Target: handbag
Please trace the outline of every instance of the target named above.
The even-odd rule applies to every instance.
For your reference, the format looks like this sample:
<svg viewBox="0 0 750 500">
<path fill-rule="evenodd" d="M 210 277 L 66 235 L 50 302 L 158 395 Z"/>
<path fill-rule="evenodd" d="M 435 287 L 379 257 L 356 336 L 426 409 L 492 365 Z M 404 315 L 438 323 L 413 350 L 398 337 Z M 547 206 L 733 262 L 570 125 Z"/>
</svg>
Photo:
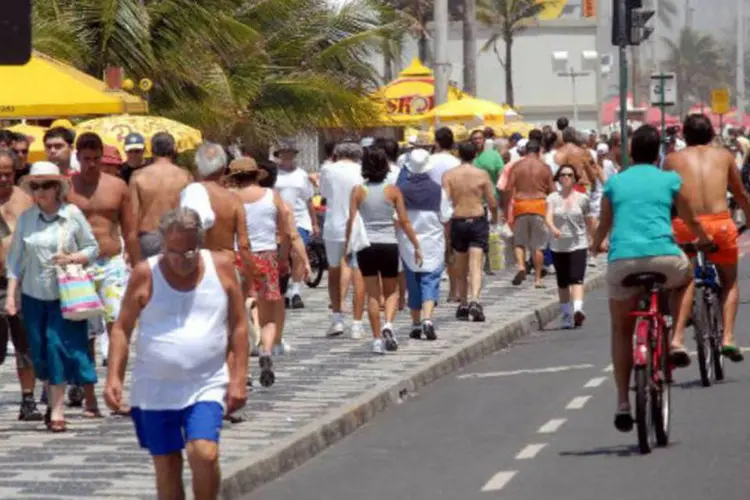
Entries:
<svg viewBox="0 0 750 500">
<path fill-rule="evenodd" d="M 75 321 L 86 320 L 104 314 L 104 307 L 90 276 L 81 264 L 55 265 L 59 290 L 61 311 L 64 319 Z M 68 218 L 61 227 L 58 245 L 58 253 L 63 253 L 65 242 L 68 236 Z"/>
<path fill-rule="evenodd" d="M 370 243 L 364 223 L 359 213 L 357 213 L 355 217 L 350 238 L 350 244 L 348 252 L 355 254 L 370 246 Z"/>
</svg>

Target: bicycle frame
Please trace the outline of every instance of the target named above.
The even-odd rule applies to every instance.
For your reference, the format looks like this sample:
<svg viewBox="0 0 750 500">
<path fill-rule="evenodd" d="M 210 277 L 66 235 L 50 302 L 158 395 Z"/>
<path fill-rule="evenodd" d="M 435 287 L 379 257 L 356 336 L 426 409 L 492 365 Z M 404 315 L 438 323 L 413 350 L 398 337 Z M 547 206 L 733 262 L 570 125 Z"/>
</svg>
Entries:
<svg viewBox="0 0 750 500">
<path fill-rule="evenodd" d="M 649 359 L 649 349 L 651 352 L 651 377 L 655 383 L 661 382 L 661 371 L 658 364 L 660 359 L 668 354 L 663 351 L 662 337 L 667 330 L 666 322 L 659 308 L 659 295 L 662 291 L 661 287 L 655 286 L 649 291 L 649 302 L 646 310 L 635 310 L 628 314 L 632 317 L 646 319 L 647 321 L 637 322 L 635 344 L 633 352 L 634 360 L 634 366 L 646 366 Z"/>
</svg>

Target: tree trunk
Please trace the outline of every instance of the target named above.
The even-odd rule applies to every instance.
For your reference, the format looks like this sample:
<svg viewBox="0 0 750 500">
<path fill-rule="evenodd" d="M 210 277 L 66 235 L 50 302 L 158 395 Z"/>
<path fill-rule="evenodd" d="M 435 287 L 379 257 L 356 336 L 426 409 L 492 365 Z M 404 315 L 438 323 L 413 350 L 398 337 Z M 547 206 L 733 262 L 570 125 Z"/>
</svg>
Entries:
<svg viewBox="0 0 750 500">
<path fill-rule="evenodd" d="M 513 86 L 512 63 L 512 52 L 513 38 L 508 36 L 505 40 L 505 90 L 506 104 L 511 107 L 514 107 L 514 91 Z"/>
<path fill-rule="evenodd" d="M 385 49 L 387 50 L 383 50 L 383 82 L 386 83 L 393 81 L 393 60 L 389 50 Z"/>
<path fill-rule="evenodd" d="M 431 66 L 431 55 L 429 47 L 429 41 L 426 35 L 421 35 L 418 41 L 418 52 L 419 58 L 422 63 L 427 66 Z"/>
<path fill-rule="evenodd" d="M 476 77 L 477 59 L 476 36 L 476 0 L 463 0 L 464 5 L 463 32 L 463 61 L 464 65 L 463 76 L 463 83 L 464 91 L 474 96 L 477 96 L 477 84 Z"/>
</svg>

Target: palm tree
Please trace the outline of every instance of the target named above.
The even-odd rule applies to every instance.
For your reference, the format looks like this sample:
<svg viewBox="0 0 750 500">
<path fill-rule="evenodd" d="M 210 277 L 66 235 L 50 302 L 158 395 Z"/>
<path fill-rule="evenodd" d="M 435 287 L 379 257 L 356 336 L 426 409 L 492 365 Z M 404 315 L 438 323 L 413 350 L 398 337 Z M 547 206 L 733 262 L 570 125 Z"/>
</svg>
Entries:
<svg viewBox="0 0 750 500">
<path fill-rule="evenodd" d="M 726 66 L 723 62 L 722 53 L 715 39 L 710 35 L 701 33 L 685 26 L 681 31 L 677 41 L 665 38 L 663 39 L 669 49 L 669 55 L 663 63 L 667 70 L 675 72 L 679 92 L 677 106 L 679 115 L 682 116 L 686 110 L 686 105 L 697 102 L 708 102 L 711 89 L 721 86 L 726 80 Z"/>
<path fill-rule="evenodd" d="M 515 37 L 532 24 L 536 18 L 547 6 L 550 0 L 478 0 L 477 13 L 478 21 L 492 30 L 490 37 L 481 50 L 486 51 L 493 50 L 505 72 L 505 89 L 506 101 L 509 106 L 514 106 L 513 69 L 512 51 Z M 504 45 L 504 55 L 501 55 L 499 47 L 501 41 Z"/>
<path fill-rule="evenodd" d="M 477 0 L 463 0 L 463 62 L 464 66 L 463 77 L 463 86 L 465 91 L 472 95 L 477 95 L 477 81 L 476 77 L 477 59 L 476 39 L 477 5 Z"/>
<path fill-rule="evenodd" d="M 107 65 L 122 66 L 130 79 L 151 78 L 155 84 L 150 96 L 153 111 L 201 128 L 207 137 L 222 140 L 240 135 L 251 143 L 266 144 L 280 137 L 315 128 L 323 121 L 358 125 L 377 113 L 372 103 L 363 98 L 377 85 L 377 75 L 367 61 L 382 48 L 383 39 L 392 36 L 393 26 L 380 22 L 379 3 L 374 0 L 356 0 L 340 8 L 314 0 L 84 0 L 49 0 L 35 3 L 35 46 L 98 77 Z"/>
</svg>

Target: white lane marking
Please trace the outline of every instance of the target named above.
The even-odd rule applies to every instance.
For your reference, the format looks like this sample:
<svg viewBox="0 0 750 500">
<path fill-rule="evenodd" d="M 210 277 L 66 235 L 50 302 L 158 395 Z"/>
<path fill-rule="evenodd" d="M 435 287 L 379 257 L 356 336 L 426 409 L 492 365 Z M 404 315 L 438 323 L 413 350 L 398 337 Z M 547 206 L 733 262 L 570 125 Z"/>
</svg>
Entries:
<svg viewBox="0 0 750 500">
<path fill-rule="evenodd" d="M 537 444 L 530 444 L 525 447 L 516 455 L 515 460 L 523 460 L 532 459 L 548 444 L 544 443 Z"/>
<path fill-rule="evenodd" d="M 552 419 L 543 425 L 538 429 L 538 433 L 547 434 L 556 432 L 567 420 L 563 418 L 561 419 Z"/>
<path fill-rule="evenodd" d="M 586 369 L 595 367 L 591 364 L 581 364 L 577 365 L 559 366 L 534 369 L 524 369 L 509 371 L 503 371 L 465 374 L 456 376 L 458 379 L 481 378 L 501 377 L 522 374 L 556 373 L 565 371 Z"/>
<path fill-rule="evenodd" d="M 585 395 L 587 396 L 582 396 L 576 397 L 571 400 L 566 407 L 567 410 L 581 409 L 591 397 L 590 395 Z"/>
<path fill-rule="evenodd" d="M 604 367 L 603 372 L 612 372 L 613 370 L 613 366 L 614 365 L 610 364 L 605 368 Z"/>
<path fill-rule="evenodd" d="M 513 477 L 518 471 L 500 471 L 493 476 L 483 487 L 481 491 L 485 492 L 492 491 L 498 491 L 502 489 Z"/>
<path fill-rule="evenodd" d="M 600 386 L 606 381 L 607 377 L 597 377 L 589 380 L 584 386 L 584 388 L 595 388 Z"/>
</svg>

